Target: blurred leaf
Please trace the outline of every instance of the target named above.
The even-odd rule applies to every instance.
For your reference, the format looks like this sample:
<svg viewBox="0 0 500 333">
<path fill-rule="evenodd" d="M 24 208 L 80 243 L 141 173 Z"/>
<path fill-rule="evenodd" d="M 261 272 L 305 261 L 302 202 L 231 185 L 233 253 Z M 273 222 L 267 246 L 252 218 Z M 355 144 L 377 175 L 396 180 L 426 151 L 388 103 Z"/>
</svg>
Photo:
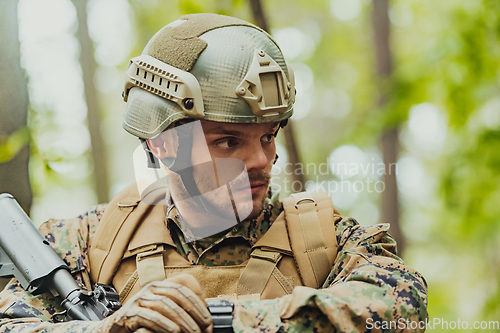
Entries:
<svg viewBox="0 0 500 333">
<path fill-rule="evenodd" d="M 13 159 L 19 152 L 24 147 L 29 143 L 30 137 L 30 132 L 27 126 L 20 128 L 10 135 L 5 137 L 0 137 L 0 163 L 4 163 L 9 161 Z"/>
</svg>

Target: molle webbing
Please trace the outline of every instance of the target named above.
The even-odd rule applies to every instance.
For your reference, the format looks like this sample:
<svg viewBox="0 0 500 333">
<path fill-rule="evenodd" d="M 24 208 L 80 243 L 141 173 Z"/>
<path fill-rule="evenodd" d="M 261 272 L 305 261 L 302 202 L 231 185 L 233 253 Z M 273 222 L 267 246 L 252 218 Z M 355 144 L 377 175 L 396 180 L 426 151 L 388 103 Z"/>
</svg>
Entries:
<svg viewBox="0 0 500 333">
<path fill-rule="evenodd" d="M 265 288 L 278 263 L 282 256 L 281 254 L 277 252 L 263 251 L 259 249 L 254 249 L 251 254 L 251 258 L 248 263 L 244 272 L 241 276 L 238 284 L 237 295 L 251 295 L 256 294 L 261 295 Z"/>
<path fill-rule="evenodd" d="M 207 46 L 207 42 L 199 38 L 204 33 L 215 29 L 230 26 L 248 26 L 263 31 L 263 30 L 249 23 L 239 19 L 231 17 L 206 13 L 208 14 L 193 14 L 183 16 L 179 19 L 185 21 L 178 25 L 167 25 L 155 35 L 145 49 L 146 53 L 170 65 L 185 71 L 190 71 L 200 54 L 204 51 Z"/>
</svg>

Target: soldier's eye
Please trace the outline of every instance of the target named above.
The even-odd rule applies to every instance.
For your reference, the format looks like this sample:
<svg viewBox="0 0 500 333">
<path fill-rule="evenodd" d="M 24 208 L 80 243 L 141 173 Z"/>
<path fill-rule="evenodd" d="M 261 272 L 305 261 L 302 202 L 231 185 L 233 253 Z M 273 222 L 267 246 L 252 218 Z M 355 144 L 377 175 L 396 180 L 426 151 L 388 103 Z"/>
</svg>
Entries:
<svg viewBox="0 0 500 333">
<path fill-rule="evenodd" d="M 264 136 L 263 136 L 261 140 L 266 143 L 271 143 L 273 140 L 275 136 L 275 134 L 268 134 Z"/>
<path fill-rule="evenodd" d="M 220 148 L 225 149 L 233 148 L 234 147 L 238 145 L 238 140 L 234 138 L 224 138 L 215 142 L 215 145 Z"/>
</svg>

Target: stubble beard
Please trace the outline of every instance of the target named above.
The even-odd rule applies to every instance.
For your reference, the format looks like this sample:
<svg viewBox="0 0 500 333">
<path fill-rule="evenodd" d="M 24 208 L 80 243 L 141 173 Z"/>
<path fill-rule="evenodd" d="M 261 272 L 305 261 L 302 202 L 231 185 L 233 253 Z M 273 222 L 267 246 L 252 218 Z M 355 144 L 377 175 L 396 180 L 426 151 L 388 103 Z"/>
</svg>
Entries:
<svg viewBox="0 0 500 333">
<path fill-rule="evenodd" d="M 246 204 L 248 205 L 252 205 L 250 214 L 239 221 L 242 222 L 250 220 L 257 218 L 261 214 L 264 209 L 266 199 L 270 181 L 270 175 L 264 171 L 260 171 L 260 172 L 249 174 L 248 175 L 250 183 L 257 182 L 263 182 L 263 189 L 259 192 L 251 195 L 252 197 L 252 201 Z M 247 206 L 246 210 L 250 210 L 250 207 Z M 237 214 L 236 208 L 234 210 L 235 214 Z"/>
<path fill-rule="evenodd" d="M 260 216 L 260 215 L 264 209 L 265 202 L 267 195 L 267 190 L 269 185 L 267 183 L 266 188 L 266 190 L 262 193 L 258 193 L 254 195 L 252 193 L 252 199 L 253 207 L 251 212 L 249 216 L 245 218 L 242 222 L 255 219 Z M 263 196 L 260 199 L 259 196 Z"/>
<path fill-rule="evenodd" d="M 232 219 L 236 216 L 240 222 L 246 221 L 257 218 L 263 211 L 270 181 L 270 175 L 263 170 L 255 173 L 248 173 L 248 180 L 244 177 L 239 177 L 231 182 L 231 189 L 245 188 L 249 191 L 252 189 L 247 187 L 249 183 L 258 182 L 263 183 L 263 189 L 257 193 L 251 194 L 251 201 L 249 200 L 234 202 L 234 196 L 231 196 L 231 200 L 221 200 L 217 196 L 213 196 L 207 193 L 203 194 L 204 197 L 217 212 L 220 217 Z M 202 184 L 212 179 L 198 175 L 198 179 Z M 250 211 L 249 215 L 244 217 L 241 219 L 237 211 L 246 212 Z M 203 185 L 198 187 L 203 187 Z"/>
</svg>

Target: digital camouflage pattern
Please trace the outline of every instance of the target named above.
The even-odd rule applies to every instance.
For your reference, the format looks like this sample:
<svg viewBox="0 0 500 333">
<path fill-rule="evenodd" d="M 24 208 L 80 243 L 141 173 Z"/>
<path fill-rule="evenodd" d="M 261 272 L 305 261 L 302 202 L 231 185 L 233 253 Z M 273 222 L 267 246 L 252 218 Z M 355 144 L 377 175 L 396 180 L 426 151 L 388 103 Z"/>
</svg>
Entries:
<svg viewBox="0 0 500 333">
<path fill-rule="evenodd" d="M 37 296 L 32 295 L 24 290 L 14 277 L 0 294 L 0 332 L 54 332 L 58 333 L 69 332 L 90 332 L 99 323 L 77 321 L 69 323 L 52 324 L 50 321 L 54 313 L 62 311 L 60 300 L 54 299 L 51 293 L 47 292 Z M 92 285 L 89 273 L 88 246 L 105 209 L 106 205 L 100 205 L 73 219 L 61 220 L 50 220 L 42 224 L 39 229 L 45 238 L 69 267 L 73 276 L 81 287 L 91 290 Z"/>
<path fill-rule="evenodd" d="M 423 332 L 423 329 L 406 329 L 407 321 L 418 323 L 423 322 L 427 319 L 427 286 L 423 277 L 417 272 L 405 266 L 399 257 L 395 255 L 395 243 L 392 237 L 387 234 L 388 224 L 381 224 L 366 228 L 362 227 L 353 218 L 345 218 L 337 226 L 338 253 L 333 269 L 320 290 L 304 287 L 296 287 L 292 294 L 275 300 L 263 301 L 243 301 L 236 305 L 237 318 L 234 325 L 238 332 L 248 332 L 250 327 L 259 327 L 261 322 L 272 322 L 267 327 L 267 332 L 382 332 L 376 329 L 368 330 L 367 323 L 378 322 L 380 327 L 385 322 L 393 322 L 394 329 L 385 332 Z M 260 310 L 265 305 L 266 311 Z M 374 320 L 367 322 L 368 317 Z"/>
<path fill-rule="evenodd" d="M 371 318 L 372 322 L 425 321 L 427 317 L 427 286 L 422 276 L 404 265 L 400 258 L 396 256 L 396 245 L 393 239 L 387 232 L 389 226 L 385 224 L 362 228 L 353 218 L 345 218 L 337 223 L 335 236 L 339 245 L 337 257 L 330 273 L 321 290 L 305 287 L 296 287 L 291 295 L 272 300 L 257 300 L 235 301 L 235 318 L 233 324 L 235 332 L 381 332 L 381 330 L 367 329 L 367 319 Z M 249 258 L 250 248 L 268 229 L 283 209 L 277 195 L 270 194 L 265 209 L 259 218 L 238 225 L 226 233 L 190 243 L 185 240 L 179 228 L 170 225 L 180 226 L 175 209 L 168 208 L 168 224 L 179 253 L 194 265 L 217 266 L 239 265 Z M 0 294 L 0 332 L 91 332 L 98 323 L 75 321 L 67 323 L 51 324 L 49 320 L 55 312 L 60 311 L 59 302 L 47 293 L 36 296 L 26 293 L 14 278 Z M 106 206 L 100 205 L 90 210 L 85 214 L 71 220 L 49 220 L 40 227 L 41 232 L 68 265 L 80 285 L 88 289 L 92 284 L 89 273 L 88 248 Z M 394 328 L 385 332 L 422 332 L 422 329 Z"/>
<path fill-rule="evenodd" d="M 177 211 L 173 205 L 168 211 L 167 220 L 177 227 L 170 227 L 172 238 L 176 244 L 178 252 L 193 265 L 200 264 L 206 266 L 220 266 L 239 265 L 246 261 L 250 258 L 250 251 L 252 247 L 270 227 L 283 210 L 283 206 L 279 200 L 279 193 L 272 194 L 269 190 L 265 208 L 258 218 L 238 224 L 227 232 L 216 235 L 199 240 L 193 241 L 184 236 L 178 218 Z"/>
</svg>

